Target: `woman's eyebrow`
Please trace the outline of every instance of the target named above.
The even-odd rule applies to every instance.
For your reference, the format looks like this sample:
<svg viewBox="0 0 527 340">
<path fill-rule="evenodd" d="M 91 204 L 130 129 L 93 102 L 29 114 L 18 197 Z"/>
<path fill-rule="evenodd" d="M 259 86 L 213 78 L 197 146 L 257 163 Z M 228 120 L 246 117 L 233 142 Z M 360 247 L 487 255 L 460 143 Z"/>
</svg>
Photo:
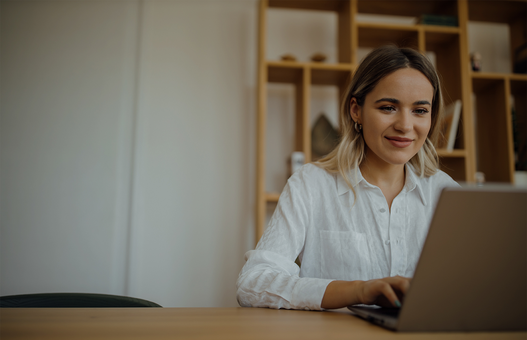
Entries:
<svg viewBox="0 0 527 340">
<path fill-rule="evenodd" d="M 389 102 L 394 104 L 398 104 L 401 102 L 397 99 L 393 98 L 382 98 L 374 102 L 376 103 L 383 102 Z M 431 103 L 429 101 L 425 100 L 421 100 L 414 102 L 413 105 L 430 105 L 431 107 Z"/>
<path fill-rule="evenodd" d="M 431 103 L 429 101 L 425 100 L 419 100 L 421 101 L 417 101 L 412 104 L 416 105 L 431 105 Z"/>
<path fill-rule="evenodd" d="M 374 102 L 376 103 L 383 102 L 383 101 L 390 102 L 394 104 L 398 104 L 401 102 L 397 99 L 393 98 L 382 98 Z"/>
</svg>

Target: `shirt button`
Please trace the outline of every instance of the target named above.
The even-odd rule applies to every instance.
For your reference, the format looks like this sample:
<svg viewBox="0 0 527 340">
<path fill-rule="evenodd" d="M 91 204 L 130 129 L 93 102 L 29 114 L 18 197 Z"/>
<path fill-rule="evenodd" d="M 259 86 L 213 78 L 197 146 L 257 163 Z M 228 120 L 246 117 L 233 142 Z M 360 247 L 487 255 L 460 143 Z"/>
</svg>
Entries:
<svg viewBox="0 0 527 340">
<path fill-rule="evenodd" d="M 386 210 L 383 208 L 381 208 L 380 211 L 382 213 L 384 213 Z"/>
<path fill-rule="evenodd" d="M 387 245 L 391 244 L 390 243 L 390 240 L 386 240 L 385 243 Z"/>
</svg>

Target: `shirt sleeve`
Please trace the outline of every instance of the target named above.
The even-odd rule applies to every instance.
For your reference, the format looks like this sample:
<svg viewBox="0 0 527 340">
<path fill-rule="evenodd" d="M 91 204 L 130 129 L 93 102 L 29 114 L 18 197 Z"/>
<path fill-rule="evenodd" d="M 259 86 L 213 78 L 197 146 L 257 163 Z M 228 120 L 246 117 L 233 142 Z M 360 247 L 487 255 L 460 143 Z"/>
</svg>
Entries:
<svg viewBox="0 0 527 340">
<path fill-rule="evenodd" d="M 311 195 L 308 189 L 305 173 L 303 168 L 290 178 L 280 197 L 277 207 L 269 224 L 255 250 L 247 252 L 245 256 L 247 261 L 240 274 L 237 283 L 237 298 L 240 305 L 244 307 L 261 307 L 293 309 L 320 310 L 323 296 L 327 286 L 332 280 L 316 278 L 299 277 L 300 269 L 294 261 L 303 250 L 307 229 L 311 220 Z"/>
<path fill-rule="evenodd" d="M 438 200 L 442 190 L 446 188 L 453 187 L 460 187 L 460 184 L 458 183 L 447 174 L 439 169 L 438 174 L 434 176 L 434 180 L 432 184 L 433 194 L 435 195 L 434 200 L 435 203 Z"/>
</svg>

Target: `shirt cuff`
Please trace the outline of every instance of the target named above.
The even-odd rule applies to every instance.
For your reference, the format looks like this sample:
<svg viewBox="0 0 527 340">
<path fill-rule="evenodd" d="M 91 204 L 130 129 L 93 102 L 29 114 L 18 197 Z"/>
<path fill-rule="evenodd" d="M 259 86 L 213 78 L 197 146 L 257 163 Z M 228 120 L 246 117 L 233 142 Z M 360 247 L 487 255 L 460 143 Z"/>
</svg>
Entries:
<svg viewBox="0 0 527 340">
<path fill-rule="evenodd" d="M 302 306 L 306 310 L 322 310 L 321 305 L 323 297 L 325 293 L 327 287 L 333 280 L 329 279 L 309 278 L 302 278 L 297 282 L 293 292 L 291 304 L 293 306 Z"/>
</svg>

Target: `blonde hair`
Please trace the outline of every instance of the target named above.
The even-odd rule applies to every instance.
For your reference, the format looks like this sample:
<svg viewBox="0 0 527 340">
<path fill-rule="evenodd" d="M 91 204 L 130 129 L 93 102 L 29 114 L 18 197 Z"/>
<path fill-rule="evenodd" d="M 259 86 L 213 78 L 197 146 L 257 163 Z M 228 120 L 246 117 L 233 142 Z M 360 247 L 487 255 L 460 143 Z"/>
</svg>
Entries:
<svg viewBox="0 0 527 340">
<path fill-rule="evenodd" d="M 390 45 L 375 49 L 365 57 L 354 74 L 341 105 L 339 121 L 340 127 L 340 141 L 334 150 L 326 156 L 314 163 L 330 173 L 339 173 L 355 195 L 350 179 L 350 170 L 352 169 L 356 172 L 365 157 L 365 143 L 361 133 L 355 130 L 353 120 L 350 114 L 350 99 L 355 98 L 359 106 L 363 106 L 366 95 L 370 93 L 382 78 L 400 69 L 407 68 L 412 68 L 417 70 L 427 77 L 434 89 L 431 111 L 431 126 L 426 141 L 416 155 L 411 158 L 409 162 L 415 173 L 421 177 L 429 177 L 437 172 L 439 164 L 438 156 L 434 146 L 439 134 L 439 118 L 442 111 L 443 101 L 439 77 L 434 67 L 428 59 L 417 51 L 409 48 L 400 48 Z"/>
</svg>

